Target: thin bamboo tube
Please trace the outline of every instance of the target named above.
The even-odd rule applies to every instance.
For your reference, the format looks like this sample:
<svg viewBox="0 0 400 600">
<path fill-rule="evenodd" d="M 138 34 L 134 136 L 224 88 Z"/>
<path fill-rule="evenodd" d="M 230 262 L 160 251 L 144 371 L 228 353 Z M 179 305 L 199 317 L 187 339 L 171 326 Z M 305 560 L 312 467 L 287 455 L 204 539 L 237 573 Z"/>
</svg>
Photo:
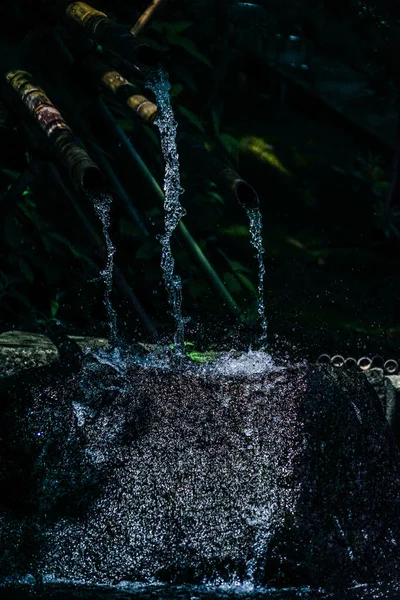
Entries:
<svg viewBox="0 0 400 600">
<path fill-rule="evenodd" d="M 222 193 L 235 198 L 244 208 L 254 209 L 259 207 L 259 199 L 256 190 L 246 181 L 232 168 L 222 161 L 211 154 L 196 140 L 185 134 L 179 138 L 179 142 L 184 148 L 186 153 L 190 155 L 198 161 L 209 176 L 217 185 L 220 189 Z"/>
<path fill-rule="evenodd" d="M 152 0 L 152 1 L 145 11 L 144 11 L 130 31 L 133 36 L 138 36 L 144 28 L 147 25 L 154 15 L 154 14 L 161 6 L 165 4 L 167 0 Z"/>
</svg>

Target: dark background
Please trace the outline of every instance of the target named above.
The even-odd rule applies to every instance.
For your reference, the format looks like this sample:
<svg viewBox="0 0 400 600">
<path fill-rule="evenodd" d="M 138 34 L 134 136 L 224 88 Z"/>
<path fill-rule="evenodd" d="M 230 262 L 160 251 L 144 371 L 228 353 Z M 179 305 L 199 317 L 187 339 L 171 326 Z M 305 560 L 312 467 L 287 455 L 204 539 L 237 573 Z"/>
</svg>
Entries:
<svg viewBox="0 0 400 600">
<path fill-rule="evenodd" d="M 165 52 L 173 105 L 180 132 L 189 134 L 235 169 L 258 191 L 263 216 L 266 273 L 265 298 L 271 342 L 296 346 L 298 352 L 314 358 L 323 352 L 357 356 L 379 353 L 386 358 L 400 358 L 399 280 L 400 252 L 400 205 L 396 179 L 400 11 L 397 2 L 276 0 L 245 3 L 228 0 L 169 0 L 142 33 L 143 41 Z M 101 235 L 101 226 L 86 195 L 75 189 L 38 127 L 8 91 L 4 75 L 15 66 L 28 71 L 54 102 L 94 160 L 109 165 L 108 180 L 113 196 L 111 235 L 116 249 L 115 262 L 161 336 L 172 337 L 173 326 L 162 281 L 158 235 L 164 230 L 162 206 L 118 141 L 117 126 L 129 139 L 161 186 L 164 166 L 157 131 L 137 121 L 112 95 L 102 97 L 115 119 L 106 125 L 97 105 L 101 90 L 79 68 L 88 46 L 79 32 L 53 16 L 41 2 L 12 1 L 2 3 L 0 18 L 2 86 L 0 132 L 0 320 L 2 329 L 44 330 L 55 321 L 67 332 L 82 335 L 107 335 L 100 270 L 104 265 L 101 248 L 89 238 L 88 223 Z M 183 310 L 190 318 L 186 338 L 200 347 L 246 346 L 257 337 L 257 266 L 250 243 L 247 215 L 234 198 L 220 192 L 199 161 L 185 154 L 181 155 L 182 202 L 186 209 L 185 224 L 239 306 L 242 319 L 232 314 L 179 236 L 173 242 L 177 272 L 183 279 Z M 114 286 L 112 300 L 117 310 L 121 334 L 127 340 L 153 340 L 141 322 L 125 288 Z M 91 4 L 122 24 L 134 24 L 148 2 L 94 0 Z M 138 92 L 153 98 L 137 72 L 130 77 Z M 121 199 L 121 191 L 128 196 L 128 204 Z"/>
</svg>

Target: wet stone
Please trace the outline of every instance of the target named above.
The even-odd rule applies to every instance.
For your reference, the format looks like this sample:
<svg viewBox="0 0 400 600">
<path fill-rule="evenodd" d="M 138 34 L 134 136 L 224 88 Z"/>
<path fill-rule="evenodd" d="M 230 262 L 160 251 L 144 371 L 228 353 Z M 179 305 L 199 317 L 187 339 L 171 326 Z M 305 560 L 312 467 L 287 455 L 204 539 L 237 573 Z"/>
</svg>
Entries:
<svg viewBox="0 0 400 600">
<path fill-rule="evenodd" d="M 0 474 L 0 576 L 41 572 L 45 576 L 96 584 L 135 581 L 197 582 L 237 577 L 267 586 L 310 585 L 335 590 L 357 583 L 374 582 L 395 574 L 400 556 L 399 454 L 379 400 L 363 375 L 320 366 L 281 368 L 272 365 L 250 375 L 179 371 L 131 364 L 99 364 L 94 361 L 78 371 L 64 373 L 53 366 L 0 380 L 1 407 L 0 424 L 1 465 Z"/>
</svg>

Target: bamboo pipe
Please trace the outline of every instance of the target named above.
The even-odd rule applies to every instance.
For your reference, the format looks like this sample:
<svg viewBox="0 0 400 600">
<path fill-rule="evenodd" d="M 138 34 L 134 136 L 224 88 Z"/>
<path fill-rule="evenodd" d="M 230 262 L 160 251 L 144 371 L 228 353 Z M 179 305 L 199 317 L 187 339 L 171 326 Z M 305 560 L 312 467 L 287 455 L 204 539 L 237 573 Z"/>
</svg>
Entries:
<svg viewBox="0 0 400 600">
<path fill-rule="evenodd" d="M 24 71 L 19 70 L 7 72 L 6 80 L 16 92 L 31 114 L 54 146 L 59 158 L 66 168 L 72 180 L 76 186 L 85 191 L 98 192 L 104 189 L 106 184 L 102 173 L 96 164 L 79 144 L 61 114 L 52 103 L 42 89 L 32 84 L 30 74 Z"/>
<path fill-rule="evenodd" d="M 138 36 L 151 19 L 156 11 L 164 4 L 165 4 L 167 0 L 152 0 L 152 1 L 145 11 L 144 11 L 135 24 L 130 30 L 131 34 L 135 36 Z"/>
<path fill-rule="evenodd" d="M 234 197 L 244 208 L 255 209 L 259 207 L 259 199 L 256 190 L 233 169 L 225 164 L 222 160 L 212 155 L 196 140 L 185 134 L 179 138 L 179 142 L 187 152 L 201 164 L 205 170 L 218 186 L 222 192 Z"/>
<path fill-rule="evenodd" d="M 95 9 L 84 2 L 72 2 L 67 5 L 64 11 L 65 16 L 76 24 L 86 32 L 88 36 L 102 44 L 120 56 L 128 66 L 133 67 L 140 70 L 141 67 L 154 67 L 159 64 L 161 55 L 159 51 L 146 44 L 138 43 L 136 39 L 128 27 L 119 24 L 110 19 L 106 14 Z"/>
<path fill-rule="evenodd" d="M 134 93 L 134 86 L 117 71 L 110 67 L 95 55 L 91 54 L 86 56 L 82 62 L 82 66 L 97 80 L 99 80 L 103 87 L 110 91 L 138 117 L 143 122 L 147 124 L 152 124 L 157 114 L 157 106 L 144 96 L 140 95 Z"/>
</svg>

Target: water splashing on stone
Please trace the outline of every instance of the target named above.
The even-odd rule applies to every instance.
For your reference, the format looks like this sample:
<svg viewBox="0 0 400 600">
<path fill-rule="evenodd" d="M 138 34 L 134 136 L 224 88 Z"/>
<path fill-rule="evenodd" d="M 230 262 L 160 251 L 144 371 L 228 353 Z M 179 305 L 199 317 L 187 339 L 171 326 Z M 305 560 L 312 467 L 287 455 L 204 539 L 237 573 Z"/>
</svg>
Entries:
<svg viewBox="0 0 400 600">
<path fill-rule="evenodd" d="M 165 161 L 164 193 L 165 197 L 164 204 L 165 215 L 164 219 L 165 229 L 165 234 L 160 238 L 162 249 L 161 265 L 169 303 L 172 308 L 172 313 L 176 323 L 176 331 L 174 339 L 177 353 L 184 355 L 184 330 L 185 320 L 182 315 L 182 287 L 181 278 L 173 272 L 175 263 L 171 248 L 171 238 L 180 220 L 186 213 L 180 202 L 179 197 L 184 191 L 180 183 L 179 158 L 176 145 L 176 133 L 177 127 L 170 101 L 169 91 L 171 87 L 167 74 L 164 69 L 160 68 L 156 70 L 148 71 L 147 76 L 146 86 L 154 92 L 158 107 L 158 114 L 155 123 L 160 132 L 162 151 Z"/>
<path fill-rule="evenodd" d="M 117 315 L 111 303 L 111 296 L 113 281 L 113 275 L 114 257 L 115 249 L 109 234 L 110 218 L 110 212 L 112 201 L 112 197 L 106 194 L 98 194 L 93 200 L 96 213 L 102 223 L 107 252 L 107 260 L 105 268 L 100 273 L 105 285 L 104 302 L 108 318 L 108 323 L 110 332 L 109 339 L 110 344 L 115 345 L 117 341 Z"/>
<path fill-rule="evenodd" d="M 249 218 L 250 224 L 251 244 L 256 250 L 256 254 L 258 261 L 258 313 L 262 331 L 259 341 L 265 346 L 267 342 L 267 321 L 265 313 L 264 294 L 264 282 L 265 268 L 263 256 L 264 252 L 262 237 L 262 216 L 259 208 L 253 209 L 245 209 Z"/>
</svg>

